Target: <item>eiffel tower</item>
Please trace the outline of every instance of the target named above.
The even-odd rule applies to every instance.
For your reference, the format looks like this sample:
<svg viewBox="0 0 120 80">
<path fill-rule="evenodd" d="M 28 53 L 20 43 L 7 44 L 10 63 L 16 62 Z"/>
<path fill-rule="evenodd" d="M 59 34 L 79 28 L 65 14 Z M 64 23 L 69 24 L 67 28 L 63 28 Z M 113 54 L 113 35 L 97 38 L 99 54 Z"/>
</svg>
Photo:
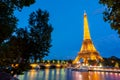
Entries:
<svg viewBox="0 0 120 80">
<path fill-rule="evenodd" d="M 87 15 L 84 11 L 84 37 L 80 51 L 79 53 L 78 51 L 78 55 L 73 62 L 73 64 L 75 64 L 81 59 L 83 59 L 83 62 L 86 64 L 88 64 L 88 60 L 91 60 L 102 61 L 103 59 L 99 54 L 94 45 L 91 39 L 89 29 L 87 17 Z"/>
</svg>

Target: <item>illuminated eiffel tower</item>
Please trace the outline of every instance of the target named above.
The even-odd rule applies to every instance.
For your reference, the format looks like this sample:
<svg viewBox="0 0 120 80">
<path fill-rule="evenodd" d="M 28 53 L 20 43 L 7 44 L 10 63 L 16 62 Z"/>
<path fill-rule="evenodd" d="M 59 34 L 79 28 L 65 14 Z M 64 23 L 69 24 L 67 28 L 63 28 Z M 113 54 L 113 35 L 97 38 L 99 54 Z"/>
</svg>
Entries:
<svg viewBox="0 0 120 80">
<path fill-rule="evenodd" d="M 80 51 L 79 53 L 78 51 L 78 55 L 73 62 L 73 64 L 75 64 L 81 59 L 83 59 L 83 62 L 86 64 L 88 64 L 88 60 L 91 60 L 102 61 L 103 59 L 99 54 L 95 47 L 94 46 L 94 45 L 91 39 L 89 29 L 87 18 L 87 15 L 84 11 L 84 37 Z"/>
</svg>

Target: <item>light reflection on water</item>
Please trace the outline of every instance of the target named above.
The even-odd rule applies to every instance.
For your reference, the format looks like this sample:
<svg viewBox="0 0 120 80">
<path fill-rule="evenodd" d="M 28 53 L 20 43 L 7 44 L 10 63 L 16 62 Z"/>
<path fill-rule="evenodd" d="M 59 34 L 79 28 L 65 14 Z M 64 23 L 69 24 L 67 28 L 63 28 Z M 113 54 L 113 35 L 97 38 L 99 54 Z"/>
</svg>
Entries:
<svg viewBox="0 0 120 80">
<path fill-rule="evenodd" d="M 83 72 L 73 71 L 65 69 L 61 69 L 57 68 L 59 69 L 49 69 L 37 70 L 39 71 L 35 70 L 34 69 L 24 73 L 24 75 L 20 75 L 17 77 L 21 80 L 120 80 L 120 73 L 115 73 L 101 72 Z"/>
</svg>

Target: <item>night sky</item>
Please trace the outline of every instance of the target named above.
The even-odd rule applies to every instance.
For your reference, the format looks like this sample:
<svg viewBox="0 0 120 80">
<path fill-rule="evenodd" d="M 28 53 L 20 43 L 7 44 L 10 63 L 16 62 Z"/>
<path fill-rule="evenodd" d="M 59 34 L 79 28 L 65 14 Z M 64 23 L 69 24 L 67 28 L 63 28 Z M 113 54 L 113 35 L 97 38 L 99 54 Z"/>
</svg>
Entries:
<svg viewBox="0 0 120 80">
<path fill-rule="evenodd" d="M 49 56 L 45 57 L 45 59 L 73 59 L 77 56 L 82 44 L 83 36 L 83 17 L 84 11 L 86 11 L 88 18 L 89 27 L 92 40 L 97 50 L 100 54 L 101 56 L 106 57 L 115 56 L 120 57 L 120 39 L 118 36 L 117 32 L 111 29 L 108 23 L 105 23 L 103 20 L 103 16 L 102 12 L 104 11 L 105 7 L 102 5 L 100 5 L 98 0 L 58 0 L 37 0 L 37 2 L 29 7 L 24 8 L 21 12 L 16 11 L 15 13 L 16 17 L 18 17 L 19 20 L 18 25 L 19 27 L 23 27 L 28 26 L 28 22 L 29 14 L 34 11 L 38 10 L 38 8 L 43 9 L 41 10 L 46 10 L 48 11 L 50 15 L 49 20 L 50 18 L 49 23 L 52 24 L 52 25 L 54 29 L 52 33 L 52 46 L 50 49 L 50 51 Z"/>
</svg>

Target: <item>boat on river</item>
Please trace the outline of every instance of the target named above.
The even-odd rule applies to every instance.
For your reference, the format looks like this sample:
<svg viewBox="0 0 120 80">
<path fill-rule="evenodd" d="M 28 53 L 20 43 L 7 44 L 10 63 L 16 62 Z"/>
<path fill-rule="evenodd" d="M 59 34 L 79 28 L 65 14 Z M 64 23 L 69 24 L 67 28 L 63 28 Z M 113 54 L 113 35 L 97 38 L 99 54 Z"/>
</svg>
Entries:
<svg viewBox="0 0 120 80">
<path fill-rule="evenodd" d="M 75 67 L 71 67 L 71 70 L 74 71 L 86 72 L 90 71 L 89 70 L 88 66 L 82 66 L 78 67 L 77 68 Z"/>
</svg>

